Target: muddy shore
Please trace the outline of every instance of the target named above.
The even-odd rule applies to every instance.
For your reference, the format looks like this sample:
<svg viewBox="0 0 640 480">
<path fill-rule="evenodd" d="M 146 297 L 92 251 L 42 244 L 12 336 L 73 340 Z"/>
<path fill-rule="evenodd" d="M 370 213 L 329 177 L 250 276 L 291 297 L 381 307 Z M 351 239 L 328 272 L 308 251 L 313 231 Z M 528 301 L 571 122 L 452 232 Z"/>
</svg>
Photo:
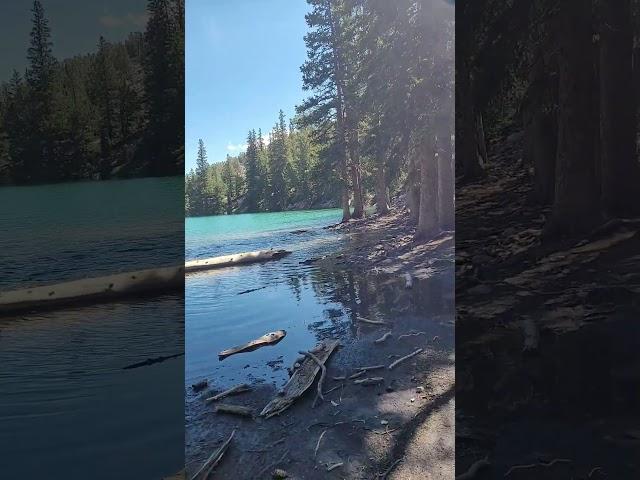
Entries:
<svg viewBox="0 0 640 480">
<path fill-rule="evenodd" d="M 327 361 L 327 375 L 324 391 L 332 390 L 316 408 L 312 408 L 316 390 L 316 383 L 285 412 L 270 419 L 240 417 L 214 413 L 215 404 L 205 404 L 204 399 L 218 392 L 214 378 L 209 379 L 210 388 L 198 393 L 187 387 L 186 395 L 199 406 L 191 411 L 188 423 L 198 426 L 186 432 L 188 456 L 187 477 L 193 474 L 213 451 L 236 429 L 234 440 L 210 478 L 269 479 L 276 468 L 285 470 L 292 479 L 360 479 L 383 478 L 394 479 L 451 478 L 454 466 L 454 373 L 453 280 L 453 236 L 447 233 L 428 243 L 413 243 L 413 229 L 406 222 L 406 211 L 398 206 L 389 216 L 368 218 L 336 227 L 349 238 L 344 249 L 317 261 L 318 269 L 346 270 L 371 281 L 376 287 L 367 302 L 368 315 L 387 324 L 375 325 L 353 320 L 357 335 L 348 341 L 341 339 L 341 345 Z M 231 403 L 252 408 L 256 414 L 276 395 L 275 385 L 255 382 L 250 391 L 227 399 Z M 383 383 L 372 386 L 356 385 L 354 379 L 336 380 L 332 377 L 351 376 L 359 366 L 386 365 L 365 375 L 384 377 Z M 421 347 L 422 352 L 390 371 L 386 366 Z M 435 298 L 443 307 L 436 313 L 425 309 L 432 306 Z M 388 331 L 392 335 L 383 343 L 373 343 Z M 411 275 L 412 288 L 406 288 L 406 273 Z M 273 368 L 287 368 L 274 362 Z"/>
</svg>

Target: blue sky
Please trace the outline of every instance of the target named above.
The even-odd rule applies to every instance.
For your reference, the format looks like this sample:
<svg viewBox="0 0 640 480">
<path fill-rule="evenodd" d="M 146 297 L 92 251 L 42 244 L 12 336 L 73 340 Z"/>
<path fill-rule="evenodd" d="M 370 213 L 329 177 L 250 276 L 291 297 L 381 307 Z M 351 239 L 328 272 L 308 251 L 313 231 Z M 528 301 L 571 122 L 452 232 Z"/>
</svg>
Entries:
<svg viewBox="0 0 640 480">
<path fill-rule="evenodd" d="M 277 119 L 279 109 L 283 109 L 288 118 L 294 114 L 296 105 L 305 97 L 302 87 L 300 68 L 306 57 L 303 37 L 307 29 L 304 17 L 309 8 L 304 0 L 187 0 L 186 5 L 186 45 L 185 49 L 186 75 L 185 95 L 186 99 L 185 163 L 187 171 L 194 166 L 199 138 L 203 138 L 210 163 L 222 161 L 229 154 L 236 154 L 243 150 L 248 130 L 262 128 L 263 132 L 269 131 Z"/>
<path fill-rule="evenodd" d="M 132 31 L 144 31 L 147 19 L 146 8 L 147 0 L 41 0 L 47 18 L 51 29 L 54 55 L 60 59 L 96 51 L 99 36 L 103 35 L 108 41 L 117 41 L 123 39 Z M 0 20 L 0 80 L 7 80 L 14 69 L 22 73 L 27 66 L 26 54 L 28 49 L 32 15 L 31 10 L 33 4 L 31 0 L 3 1 Z"/>
</svg>

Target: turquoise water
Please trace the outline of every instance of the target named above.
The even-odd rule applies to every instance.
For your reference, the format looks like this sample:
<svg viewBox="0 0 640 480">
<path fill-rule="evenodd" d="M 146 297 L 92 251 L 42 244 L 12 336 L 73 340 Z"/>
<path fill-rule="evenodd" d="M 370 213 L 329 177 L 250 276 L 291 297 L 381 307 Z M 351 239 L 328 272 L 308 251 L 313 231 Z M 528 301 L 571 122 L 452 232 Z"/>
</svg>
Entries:
<svg viewBox="0 0 640 480">
<path fill-rule="evenodd" d="M 184 351 L 184 296 L 179 294 L 8 316 L 0 319 L 0 470 L 2 478 L 128 479 L 159 478 L 179 471 L 184 461 L 184 360 L 179 358 L 138 369 L 123 370 L 124 366 L 151 358 Z M 144 268 L 181 263 L 184 255 L 183 177 L 66 184 L 48 186 L 0 188 L 0 290 Z"/>
<path fill-rule="evenodd" d="M 34 284 L 47 283 L 149 267 L 180 263 L 184 249 L 183 226 L 183 177 L 125 180 L 102 182 L 88 182 L 25 187 L 0 187 L 0 224 L 2 233 L 0 237 L 0 288 L 12 289 Z"/>
</svg>

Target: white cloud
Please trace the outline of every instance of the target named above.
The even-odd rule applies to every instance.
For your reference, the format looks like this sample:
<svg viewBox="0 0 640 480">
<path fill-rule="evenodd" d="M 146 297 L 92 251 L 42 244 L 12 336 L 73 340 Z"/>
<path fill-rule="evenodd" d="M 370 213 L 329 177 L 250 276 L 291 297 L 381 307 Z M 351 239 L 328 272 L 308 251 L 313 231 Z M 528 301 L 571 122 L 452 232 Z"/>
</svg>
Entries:
<svg viewBox="0 0 640 480">
<path fill-rule="evenodd" d="M 228 143 L 226 148 L 229 152 L 233 153 L 237 153 L 245 151 L 247 147 L 247 144 L 236 144 Z"/>
<path fill-rule="evenodd" d="M 141 28 L 145 27 L 148 19 L 148 15 L 146 12 L 136 13 L 129 12 L 129 13 L 120 16 L 107 14 L 99 17 L 99 23 L 108 28 L 136 27 Z"/>
</svg>

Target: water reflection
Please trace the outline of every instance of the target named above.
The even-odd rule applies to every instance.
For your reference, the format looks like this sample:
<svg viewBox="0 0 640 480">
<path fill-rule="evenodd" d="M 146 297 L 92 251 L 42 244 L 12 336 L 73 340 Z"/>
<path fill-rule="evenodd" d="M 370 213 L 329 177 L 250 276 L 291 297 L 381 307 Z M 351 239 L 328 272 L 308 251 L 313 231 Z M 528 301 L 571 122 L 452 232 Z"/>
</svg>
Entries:
<svg viewBox="0 0 640 480">
<path fill-rule="evenodd" d="M 264 235 L 252 237 L 256 243 L 239 242 L 218 247 L 216 234 L 212 231 L 206 243 L 201 236 L 198 240 L 199 247 L 189 245 L 189 224 L 187 224 L 187 251 L 214 251 L 224 248 L 227 252 L 268 248 L 286 248 L 293 251 L 292 255 L 278 261 L 186 276 L 186 375 L 187 459 L 190 450 L 204 433 L 199 430 L 198 419 L 208 416 L 211 410 L 189 386 L 205 378 L 211 388 L 218 391 L 241 382 L 278 388 L 288 380 L 287 368 L 299 356 L 298 351 L 309 349 L 319 341 L 328 338 L 338 338 L 345 347 L 362 336 L 385 331 L 392 328 L 403 333 L 417 330 L 427 332 L 430 338 L 452 330 L 453 306 L 453 269 L 422 280 L 415 280 L 413 289 L 406 289 L 404 279 L 397 275 L 369 272 L 356 266 L 334 265 L 307 261 L 335 253 L 348 245 L 348 239 L 338 232 L 322 229 L 322 224 L 306 223 L 304 217 L 299 217 L 299 222 L 290 228 L 307 229 L 306 233 L 293 235 L 288 231 L 277 230 Z M 280 343 L 218 361 L 218 351 L 241 344 L 277 329 L 287 330 L 287 336 Z M 357 320 L 358 316 L 389 322 L 385 328 L 371 327 Z M 326 217 L 324 225 L 340 220 L 338 211 L 335 217 Z"/>
</svg>

